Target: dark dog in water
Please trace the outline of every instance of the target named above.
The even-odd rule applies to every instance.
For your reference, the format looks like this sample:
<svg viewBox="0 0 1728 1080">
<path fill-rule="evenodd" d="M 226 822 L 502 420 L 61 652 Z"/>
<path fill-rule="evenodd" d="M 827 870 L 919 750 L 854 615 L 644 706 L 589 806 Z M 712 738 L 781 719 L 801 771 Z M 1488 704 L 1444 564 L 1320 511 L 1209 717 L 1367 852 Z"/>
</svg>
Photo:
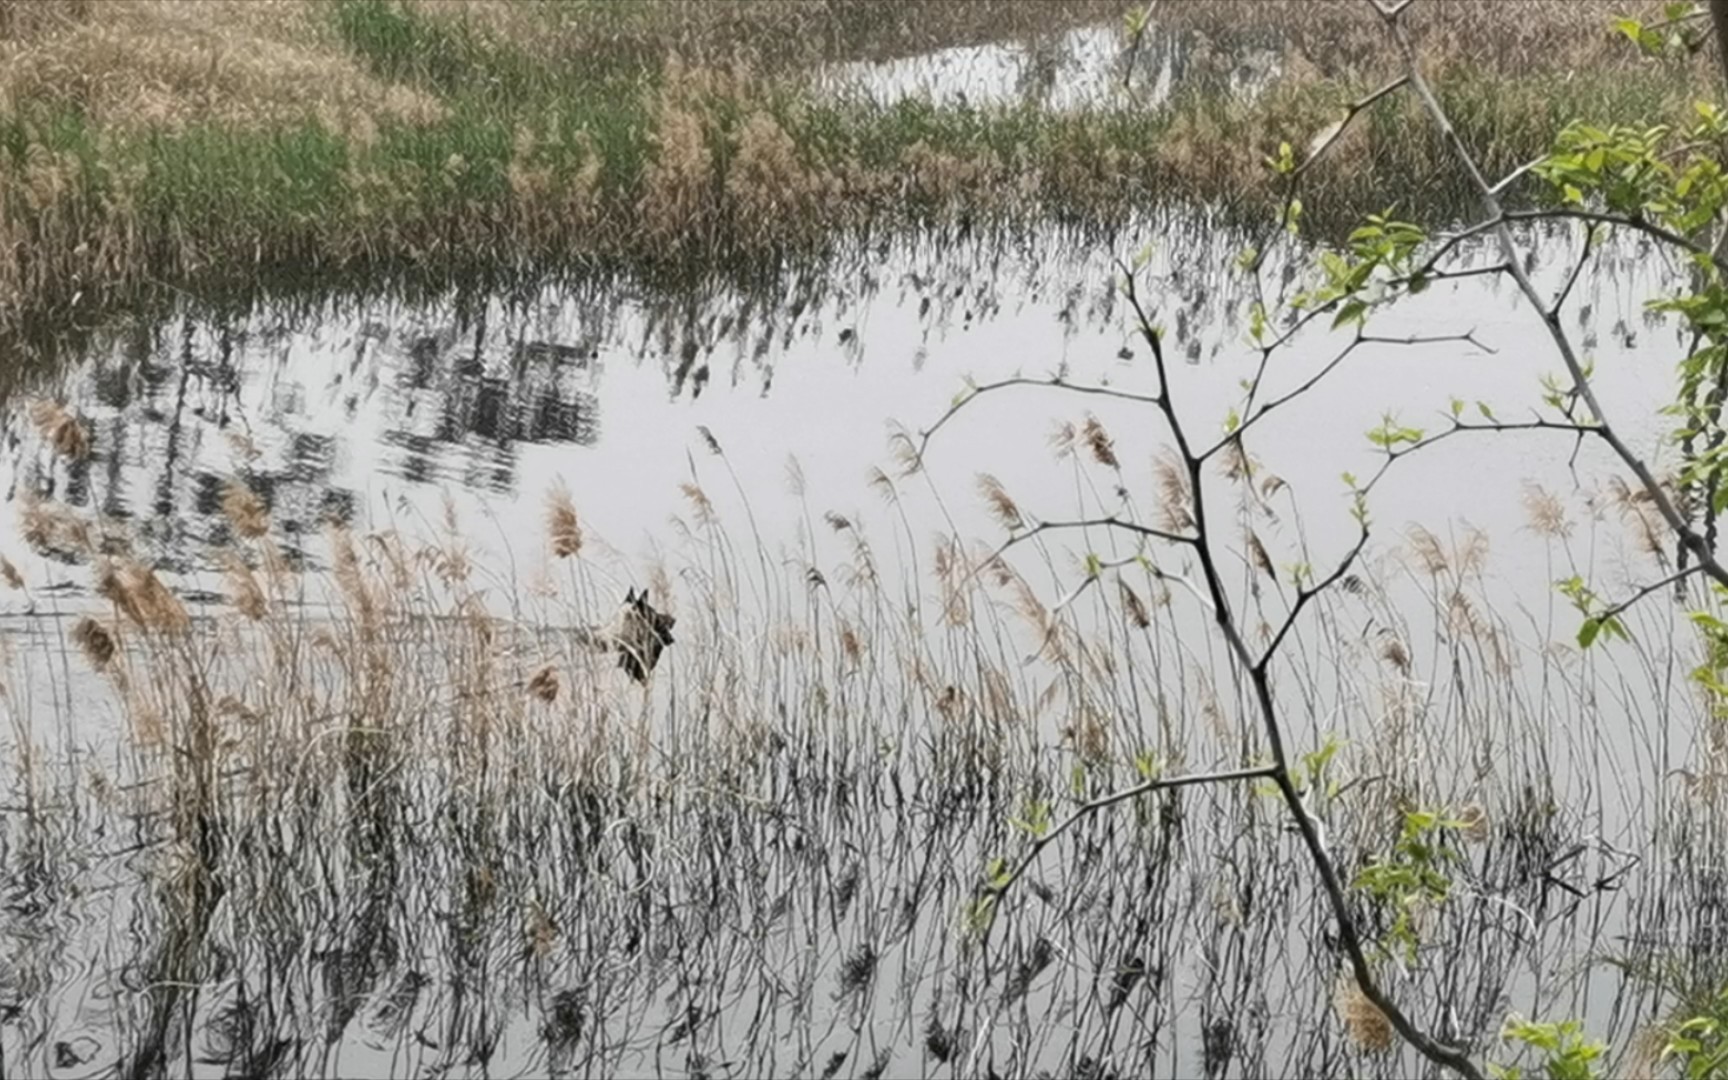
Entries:
<svg viewBox="0 0 1728 1080">
<path fill-rule="evenodd" d="M 675 641 L 671 633 L 676 621 L 675 617 L 654 608 L 649 602 L 646 589 L 639 593 L 631 588 L 612 627 L 594 635 L 594 644 L 617 652 L 619 664 L 638 683 L 645 684 L 656 666 L 663 651 Z"/>
</svg>

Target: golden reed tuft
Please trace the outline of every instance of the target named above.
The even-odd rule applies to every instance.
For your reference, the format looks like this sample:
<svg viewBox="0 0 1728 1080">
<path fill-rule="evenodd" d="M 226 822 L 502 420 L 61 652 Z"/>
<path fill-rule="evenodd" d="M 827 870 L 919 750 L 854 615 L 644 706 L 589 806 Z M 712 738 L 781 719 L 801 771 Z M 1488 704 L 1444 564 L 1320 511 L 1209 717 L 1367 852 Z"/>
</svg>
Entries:
<svg viewBox="0 0 1728 1080">
<path fill-rule="evenodd" d="M 39 400 L 30 405 L 29 416 L 41 437 L 51 446 L 56 454 L 70 460 L 84 460 L 90 453 L 90 437 L 85 427 L 72 412 L 57 402 L 49 400 Z"/>
<path fill-rule="evenodd" d="M 224 485 L 221 502 L 223 512 L 237 534 L 247 539 L 260 539 L 269 532 L 269 520 L 264 502 L 256 493 L 238 480 L 233 480 Z"/>
<path fill-rule="evenodd" d="M 1335 1008 L 1352 1040 L 1360 1047 L 1371 1052 L 1384 1052 L 1393 1046 L 1393 1028 L 1385 1014 L 1370 1001 L 1353 979 L 1346 973 L 1340 978 L 1334 998 Z"/>
<path fill-rule="evenodd" d="M 568 490 L 561 484 L 551 490 L 547 497 L 547 527 L 553 553 L 558 558 L 574 557 L 580 553 L 584 540 L 583 533 Z"/>
<path fill-rule="evenodd" d="M 180 600 L 167 588 L 150 568 L 131 560 L 108 561 L 97 575 L 97 593 L 109 601 L 136 626 L 146 631 L 179 632 L 189 628 L 190 618 Z"/>
</svg>

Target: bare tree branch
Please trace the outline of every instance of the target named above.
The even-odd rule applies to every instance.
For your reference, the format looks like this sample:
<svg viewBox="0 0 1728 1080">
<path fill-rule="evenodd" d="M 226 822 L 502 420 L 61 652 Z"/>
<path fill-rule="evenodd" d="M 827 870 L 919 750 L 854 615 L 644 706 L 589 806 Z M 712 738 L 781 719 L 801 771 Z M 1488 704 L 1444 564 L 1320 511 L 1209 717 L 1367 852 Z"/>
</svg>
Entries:
<svg viewBox="0 0 1728 1080">
<path fill-rule="evenodd" d="M 1276 770 L 1272 765 L 1221 771 L 1150 780 L 1082 804 L 1058 824 L 1035 838 L 1032 845 L 1010 873 L 986 886 L 986 895 L 1000 897 L 1010 890 L 1032 866 L 1046 847 L 1083 819 L 1101 810 L 1155 791 L 1205 784 L 1230 782 L 1238 780 L 1271 778 Z"/>
<path fill-rule="evenodd" d="M 920 463 L 932 438 L 964 408 L 985 394 L 1016 387 L 1033 387 L 1058 390 L 1076 394 L 1098 396 L 1147 404 L 1159 404 L 1162 395 L 1151 395 L 1100 385 L 1071 383 L 1058 377 L 1038 378 L 1018 376 L 973 387 L 967 393 L 955 400 L 933 424 L 919 433 L 915 456 Z"/>
<path fill-rule="evenodd" d="M 1695 564 L 1679 570 L 1661 580 L 1642 587 L 1629 597 L 1606 608 L 1594 618 L 1604 621 L 1622 614 L 1650 595 L 1660 590 L 1683 581 L 1699 573 L 1701 569 Z"/>
<path fill-rule="evenodd" d="M 1444 343 L 1468 343 L 1490 354 L 1497 351 L 1475 338 L 1474 329 L 1463 334 L 1437 335 L 1430 336 L 1414 335 L 1400 338 L 1370 335 L 1359 333 L 1349 344 L 1309 378 L 1288 392 L 1265 403 L 1245 419 L 1232 431 L 1201 453 L 1201 460 L 1208 459 L 1227 445 L 1240 439 L 1244 433 L 1271 412 L 1310 391 L 1334 371 L 1355 349 L 1364 344 L 1422 345 Z"/>
<path fill-rule="evenodd" d="M 1728 260 L 1710 247 L 1696 242 L 1644 218 L 1573 207 L 1549 208 L 1522 210 L 1501 210 L 1497 197 L 1483 185 L 1478 190 L 1494 201 L 1495 211 L 1477 230 L 1499 232 L 1507 223 L 1546 220 L 1569 220 L 1627 228 L 1649 236 L 1693 255 L 1707 259 L 1720 270 L 1728 273 Z M 1481 176 L 1472 169 L 1474 176 Z"/>
</svg>

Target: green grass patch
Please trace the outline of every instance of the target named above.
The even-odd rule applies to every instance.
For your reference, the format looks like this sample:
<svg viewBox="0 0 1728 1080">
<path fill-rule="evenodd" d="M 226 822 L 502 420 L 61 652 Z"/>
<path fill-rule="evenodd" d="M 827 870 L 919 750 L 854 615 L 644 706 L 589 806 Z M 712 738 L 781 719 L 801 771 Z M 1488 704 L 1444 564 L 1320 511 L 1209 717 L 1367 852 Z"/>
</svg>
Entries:
<svg viewBox="0 0 1728 1080">
<path fill-rule="evenodd" d="M 1279 192 L 1263 160 L 1285 141 L 1303 148 L 1367 82 L 1285 77 L 1251 100 L 1198 78 L 1156 110 L 1126 99 L 1064 113 L 1033 104 L 975 106 L 820 97 L 801 78 L 679 61 L 649 51 L 680 40 L 666 5 L 527 4 L 508 9 L 509 24 L 488 22 L 493 9 L 437 9 L 391 0 L 342 0 L 313 10 L 374 78 L 433 97 L 437 110 L 356 118 L 318 114 L 260 125 L 202 119 L 164 128 L 99 123 L 73 104 L 20 103 L 0 119 L 0 265 L 0 299 L 13 314 L 95 285 L 119 288 L 224 268 L 294 264 L 313 269 L 435 260 L 605 260 L 649 269 L 675 262 L 722 266 L 819 251 L 854 228 L 916 228 L 944 218 L 1013 229 L 1056 222 L 1107 228 L 1137 211 L 1191 201 L 1243 220 L 1273 212 Z M 1569 119 L 1626 122 L 1683 114 L 1694 73 L 1655 65 L 1600 71 L 1506 73 L 1455 63 L 1437 82 L 1459 132 L 1491 172 L 1505 172 L 1541 153 Z M 1318 231 L 1349 227 L 1362 213 L 1402 203 L 1465 214 L 1472 201 L 1455 164 L 1405 96 L 1375 107 L 1310 180 L 1305 221 Z M 692 15 L 709 36 L 764 28 L 772 10 L 745 4 L 720 9 L 736 26 Z"/>
</svg>

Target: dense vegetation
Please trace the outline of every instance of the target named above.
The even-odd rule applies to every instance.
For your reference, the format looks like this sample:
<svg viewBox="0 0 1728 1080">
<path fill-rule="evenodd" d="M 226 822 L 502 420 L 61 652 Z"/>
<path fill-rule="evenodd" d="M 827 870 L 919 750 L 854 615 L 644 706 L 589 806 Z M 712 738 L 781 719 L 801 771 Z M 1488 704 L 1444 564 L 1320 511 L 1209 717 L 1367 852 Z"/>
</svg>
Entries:
<svg viewBox="0 0 1728 1080">
<path fill-rule="evenodd" d="M 831 0 L 737 0 L 705 5 L 531 1 L 520 4 L 371 0 L 198 3 L 34 0 L 8 5 L 0 40 L 0 319 L 8 324 L 58 303 L 142 287 L 362 265 L 410 264 L 431 272 L 509 263 L 715 266 L 788 249 L 819 252 L 839 234 L 940 220 L 1120 222 L 1135 211 L 1181 199 L 1219 205 L 1244 217 L 1266 211 L 1275 193 L 1261 162 L 1284 141 L 1300 146 L 1394 67 L 1359 3 L 1173 3 L 1145 12 L 1106 0 L 881 5 Z M 1654 65 L 1613 46 L 1604 3 L 1522 3 L 1509 21 L 1492 1 L 1456 0 L 1416 13 L 1451 116 L 1492 168 L 1509 168 L 1543 151 L 1553 131 L 1580 114 L 1605 122 L 1679 115 L 1703 65 Z M 881 100 L 820 90 L 810 73 L 844 60 L 892 58 L 1006 36 L 1050 53 L 1066 29 L 1096 21 L 1115 29 L 1121 85 L 1076 108 L 1053 108 L 1033 93 L 981 103 Z M 1381 104 L 1310 184 L 1318 224 L 1344 225 L 1394 199 L 1442 216 L 1464 205 L 1461 176 L 1405 99 Z M 1152 97 L 1163 68 L 1176 76 L 1163 98 Z M 1259 75 L 1241 66 L 1258 49 Z"/>
</svg>

